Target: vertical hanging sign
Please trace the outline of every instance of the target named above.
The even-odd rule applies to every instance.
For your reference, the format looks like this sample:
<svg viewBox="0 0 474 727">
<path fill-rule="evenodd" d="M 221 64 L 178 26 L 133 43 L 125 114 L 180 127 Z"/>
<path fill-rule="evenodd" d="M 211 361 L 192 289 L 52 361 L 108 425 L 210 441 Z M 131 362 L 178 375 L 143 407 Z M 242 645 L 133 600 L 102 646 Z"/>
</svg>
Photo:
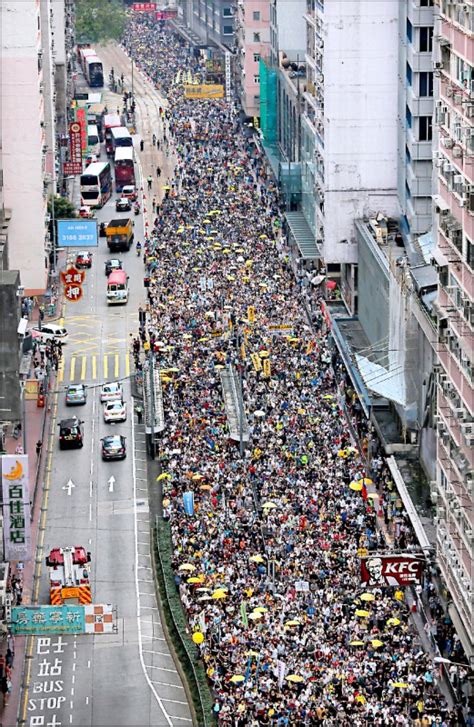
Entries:
<svg viewBox="0 0 474 727">
<path fill-rule="evenodd" d="M 31 556 L 30 549 L 30 509 L 29 486 L 29 464 L 28 455 L 5 455 L 1 458 L 3 505 L 4 561 L 22 561 L 29 560 Z"/>
<path fill-rule="evenodd" d="M 231 55 L 229 51 L 225 51 L 225 88 L 226 100 L 229 101 L 231 100 Z"/>
</svg>

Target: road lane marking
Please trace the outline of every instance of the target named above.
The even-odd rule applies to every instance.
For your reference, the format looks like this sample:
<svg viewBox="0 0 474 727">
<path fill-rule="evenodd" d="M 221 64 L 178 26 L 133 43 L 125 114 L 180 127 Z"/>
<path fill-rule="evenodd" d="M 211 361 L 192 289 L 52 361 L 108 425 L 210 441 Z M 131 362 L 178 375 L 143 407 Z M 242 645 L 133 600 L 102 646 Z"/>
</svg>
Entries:
<svg viewBox="0 0 474 727">
<path fill-rule="evenodd" d="M 97 377 L 97 356 L 95 355 L 93 355 L 91 360 L 92 366 L 92 378 L 94 381 Z"/>
<path fill-rule="evenodd" d="M 76 357 L 72 355 L 70 363 L 70 368 L 69 379 L 70 381 L 74 381 L 75 373 L 75 369 Z"/>
<path fill-rule="evenodd" d="M 107 380 L 108 378 L 108 356 L 105 354 L 103 357 L 103 369 L 104 379 Z"/>
<path fill-rule="evenodd" d="M 65 366 L 64 357 L 62 357 L 59 363 L 58 372 L 58 383 L 61 383 L 64 379 L 64 372 Z"/>
<path fill-rule="evenodd" d="M 130 375 L 130 355 L 128 352 L 125 357 L 125 376 L 128 378 Z"/>
<path fill-rule="evenodd" d="M 115 378 L 117 379 L 119 376 L 120 367 L 119 364 L 119 355 L 117 354 L 115 354 Z"/>
<path fill-rule="evenodd" d="M 85 380 L 87 371 L 87 358 L 84 354 L 82 357 L 81 374 L 81 379 L 82 381 Z"/>
</svg>

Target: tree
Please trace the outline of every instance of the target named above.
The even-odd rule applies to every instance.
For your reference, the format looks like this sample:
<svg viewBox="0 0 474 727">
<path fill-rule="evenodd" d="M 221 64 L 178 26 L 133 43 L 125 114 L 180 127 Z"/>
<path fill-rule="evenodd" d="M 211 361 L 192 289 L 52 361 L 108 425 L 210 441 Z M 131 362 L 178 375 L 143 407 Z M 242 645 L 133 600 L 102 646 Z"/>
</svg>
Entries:
<svg viewBox="0 0 474 727">
<path fill-rule="evenodd" d="M 81 44 L 89 43 L 94 44 L 106 43 L 119 40 L 123 34 L 127 20 L 127 14 L 122 0 L 76 0 L 76 43 Z"/>
<path fill-rule="evenodd" d="M 67 198 L 56 195 L 54 198 L 54 211 L 53 208 L 53 197 L 50 197 L 48 201 L 48 214 L 56 219 L 68 219 L 76 217 L 76 209 L 73 203 Z"/>
</svg>

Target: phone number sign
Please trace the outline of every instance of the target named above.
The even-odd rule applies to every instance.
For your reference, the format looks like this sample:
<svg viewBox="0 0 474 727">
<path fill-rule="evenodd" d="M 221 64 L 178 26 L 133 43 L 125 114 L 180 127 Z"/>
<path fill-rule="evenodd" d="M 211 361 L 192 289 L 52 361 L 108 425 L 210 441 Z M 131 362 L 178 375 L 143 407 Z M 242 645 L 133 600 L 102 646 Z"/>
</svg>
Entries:
<svg viewBox="0 0 474 727">
<path fill-rule="evenodd" d="M 58 234 L 57 242 L 59 247 L 77 247 L 81 248 L 94 247 L 98 247 L 97 220 L 77 219 L 57 220 Z"/>
</svg>

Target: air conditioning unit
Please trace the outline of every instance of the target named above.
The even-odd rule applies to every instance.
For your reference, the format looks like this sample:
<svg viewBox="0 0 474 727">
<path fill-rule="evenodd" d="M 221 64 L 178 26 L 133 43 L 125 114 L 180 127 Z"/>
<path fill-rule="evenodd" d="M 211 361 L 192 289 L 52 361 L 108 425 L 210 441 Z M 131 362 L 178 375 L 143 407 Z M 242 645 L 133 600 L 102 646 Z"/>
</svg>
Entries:
<svg viewBox="0 0 474 727">
<path fill-rule="evenodd" d="M 453 183 L 456 185 L 462 185 L 464 179 L 462 174 L 455 174 L 453 178 Z"/>
<path fill-rule="evenodd" d="M 454 172 L 455 170 L 454 166 L 448 161 L 445 161 L 444 163 L 443 170 L 445 174 L 449 174 Z"/>
<path fill-rule="evenodd" d="M 460 92 L 456 92 L 455 94 L 454 92 L 453 99 L 455 104 L 461 104 L 463 99 L 463 94 Z"/>
<path fill-rule="evenodd" d="M 462 157 L 463 153 L 461 146 L 457 145 L 453 147 L 453 157 L 458 158 Z"/>
<path fill-rule="evenodd" d="M 434 68 L 439 70 L 444 68 L 444 61 L 436 61 L 434 64 Z"/>
<path fill-rule="evenodd" d="M 442 145 L 446 148 L 450 149 L 453 148 L 454 144 L 454 140 L 452 138 L 448 137 L 442 137 L 441 140 Z"/>
<path fill-rule="evenodd" d="M 454 89 L 452 86 L 448 86 L 446 89 L 446 90 L 445 94 L 447 98 L 451 98 L 452 97 L 454 93 Z"/>
</svg>

